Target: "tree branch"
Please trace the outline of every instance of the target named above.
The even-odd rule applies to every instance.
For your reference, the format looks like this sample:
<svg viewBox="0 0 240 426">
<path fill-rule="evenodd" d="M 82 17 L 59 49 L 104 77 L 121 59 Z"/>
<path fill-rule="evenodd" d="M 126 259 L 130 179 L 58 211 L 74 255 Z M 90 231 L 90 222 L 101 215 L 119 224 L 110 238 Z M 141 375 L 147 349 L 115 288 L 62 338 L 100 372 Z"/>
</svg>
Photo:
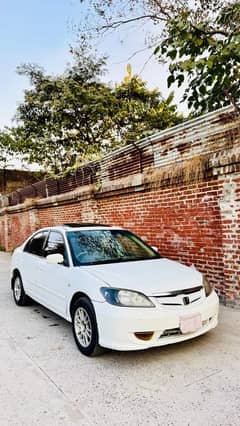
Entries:
<svg viewBox="0 0 240 426">
<path fill-rule="evenodd" d="M 103 29 L 107 29 L 111 28 L 115 29 L 120 27 L 122 25 L 128 24 L 134 22 L 146 19 L 149 19 L 163 21 L 167 21 L 167 17 L 165 18 L 158 16 L 159 15 L 147 14 L 149 15 L 144 15 L 124 20 L 115 21 L 104 25 L 100 28 Z"/>
</svg>

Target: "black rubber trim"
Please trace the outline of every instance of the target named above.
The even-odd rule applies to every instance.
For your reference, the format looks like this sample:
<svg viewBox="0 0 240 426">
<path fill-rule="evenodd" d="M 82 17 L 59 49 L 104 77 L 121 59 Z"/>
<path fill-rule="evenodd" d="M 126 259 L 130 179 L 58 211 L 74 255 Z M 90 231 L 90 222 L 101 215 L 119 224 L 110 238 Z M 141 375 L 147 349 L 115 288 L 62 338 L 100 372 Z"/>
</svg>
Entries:
<svg viewBox="0 0 240 426">
<path fill-rule="evenodd" d="M 171 297 L 175 297 L 179 295 L 186 295 L 194 293 L 199 291 L 203 289 L 203 286 L 198 286 L 196 287 L 185 289 L 173 291 L 170 291 L 170 292 L 158 295 L 154 295 L 153 297 L 160 298 Z"/>
</svg>

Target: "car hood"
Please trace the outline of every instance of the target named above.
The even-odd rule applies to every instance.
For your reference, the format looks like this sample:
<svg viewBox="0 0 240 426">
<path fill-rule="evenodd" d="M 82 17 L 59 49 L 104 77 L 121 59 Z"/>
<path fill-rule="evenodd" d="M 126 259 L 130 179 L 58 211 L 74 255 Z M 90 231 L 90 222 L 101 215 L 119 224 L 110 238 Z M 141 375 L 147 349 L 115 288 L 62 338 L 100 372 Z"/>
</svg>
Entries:
<svg viewBox="0 0 240 426">
<path fill-rule="evenodd" d="M 202 275 L 193 267 L 189 267 L 174 261 L 164 258 L 159 259 L 116 263 L 109 264 L 93 265 L 84 267 L 87 272 L 112 287 L 136 290 L 144 293 L 149 296 L 168 291 L 185 289 L 197 286 L 202 284 Z"/>
</svg>

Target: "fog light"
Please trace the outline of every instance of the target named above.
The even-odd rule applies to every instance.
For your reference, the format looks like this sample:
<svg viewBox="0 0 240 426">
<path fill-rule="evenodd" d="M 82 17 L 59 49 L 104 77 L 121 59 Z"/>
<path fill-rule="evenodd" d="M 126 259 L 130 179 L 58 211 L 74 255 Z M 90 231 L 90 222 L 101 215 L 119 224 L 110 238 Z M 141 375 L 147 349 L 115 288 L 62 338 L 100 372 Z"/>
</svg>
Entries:
<svg viewBox="0 0 240 426">
<path fill-rule="evenodd" d="M 151 339 L 153 336 L 154 332 L 137 332 L 133 334 L 138 338 L 138 339 L 146 341 Z"/>
</svg>

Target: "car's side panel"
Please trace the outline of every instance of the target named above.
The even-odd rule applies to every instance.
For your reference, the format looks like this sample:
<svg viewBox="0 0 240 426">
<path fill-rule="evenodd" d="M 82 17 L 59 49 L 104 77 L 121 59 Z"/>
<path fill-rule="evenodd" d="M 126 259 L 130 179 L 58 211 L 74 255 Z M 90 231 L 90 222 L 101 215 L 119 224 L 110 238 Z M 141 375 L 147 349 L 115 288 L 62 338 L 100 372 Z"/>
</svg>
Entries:
<svg viewBox="0 0 240 426">
<path fill-rule="evenodd" d="M 12 274 L 14 270 L 18 270 L 20 274 L 22 279 L 25 292 L 30 296 L 34 293 L 35 281 L 36 283 L 37 275 L 37 266 L 39 261 L 38 257 L 19 250 L 19 251 L 15 252 L 12 259 Z"/>
<path fill-rule="evenodd" d="M 91 301 L 105 302 L 105 301 L 99 289 L 103 283 L 99 279 L 92 276 L 87 272 L 85 267 L 65 267 L 61 265 L 54 265 L 48 264 L 45 258 L 32 255 L 22 251 L 22 247 L 14 252 L 12 257 L 11 276 L 14 269 L 19 270 L 22 278 L 26 294 L 44 306 L 63 317 L 67 320 L 71 322 L 70 308 L 71 302 L 74 296 L 78 293 L 84 293 Z"/>
<path fill-rule="evenodd" d="M 82 293 L 86 295 L 92 302 L 106 303 L 99 288 L 103 285 L 103 282 L 96 278 L 92 276 L 86 271 L 84 267 L 70 267 L 69 281 L 66 310 L 66 319 L 71 321 L 71 315 L 70 308 L 71 302 L 74 296 L 78 293 Z"/>
<path fill-rule="evenodd" d="M 67 288 L 70 287 L 69 279 L 68 278 L 69 268 L 62 265 L 56 264 L 49 264 L 44 257 L 41 264 L 39 268 L 39 273 L 37 285 L 37 291 L 38 297 L 42 304 L 43 304 L 61 316 L 65 317 L 66 313 L 67 294 L 68 294 Z"/>
</svg>

